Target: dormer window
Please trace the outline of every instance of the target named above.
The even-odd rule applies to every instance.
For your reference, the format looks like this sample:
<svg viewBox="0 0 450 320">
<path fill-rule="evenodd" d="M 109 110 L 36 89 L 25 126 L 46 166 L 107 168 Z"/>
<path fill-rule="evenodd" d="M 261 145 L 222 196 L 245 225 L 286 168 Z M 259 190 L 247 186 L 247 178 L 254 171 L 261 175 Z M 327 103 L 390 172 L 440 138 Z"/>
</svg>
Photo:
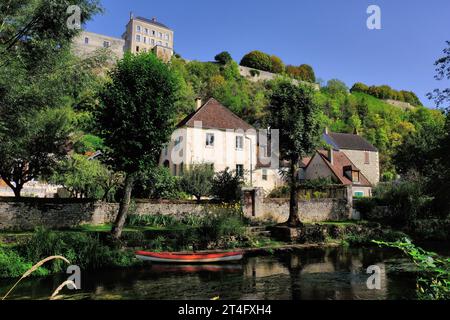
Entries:
<svg viewBox="0 0 450 320">
<path fill-rule="evenodd" d="M 353 166 L 349 165 L 350 166 L 346 166 L 343 168 L 344 172 L 344 176 L 345 176 L 350 180 L 355 183 L 361 182 L 360 181 L 360 170 Z"/>
</svg>

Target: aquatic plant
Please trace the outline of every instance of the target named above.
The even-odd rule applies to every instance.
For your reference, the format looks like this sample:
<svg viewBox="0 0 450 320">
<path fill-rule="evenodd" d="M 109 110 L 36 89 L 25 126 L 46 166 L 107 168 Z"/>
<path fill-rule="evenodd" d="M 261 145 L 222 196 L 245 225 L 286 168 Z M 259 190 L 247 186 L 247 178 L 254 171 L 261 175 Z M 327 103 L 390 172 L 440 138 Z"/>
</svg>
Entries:
<svg viewBox="0 0 450 320">
<path fill-rule="evenodd" d="M 450 258 L 440 256 L 433 252 L 426 251 L 419 247 L 417 247 L 408 239 L 406 238 L 402 241 L 392 242 L 372 241 L 377 244 L 399 249 L 412 258 L 413 261 L 420 270 L 420 275 L 417 281 L 417 290 L 418 298 L 424 300 L 446 300 L 450 299 Z"/>
</svg>

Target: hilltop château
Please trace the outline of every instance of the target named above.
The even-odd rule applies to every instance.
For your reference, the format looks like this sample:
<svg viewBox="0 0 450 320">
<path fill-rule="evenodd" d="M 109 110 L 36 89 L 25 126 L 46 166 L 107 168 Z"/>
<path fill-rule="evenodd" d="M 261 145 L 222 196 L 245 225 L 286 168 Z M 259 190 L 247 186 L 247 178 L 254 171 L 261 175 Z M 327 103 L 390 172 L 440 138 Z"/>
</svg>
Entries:
<svg viewBox="0 0 450 320">
<path fill-rule="evenodd" d="M 173 55 L 174 39 L 174 31 L 159 21 L 155 18 L 149 19 L 141 17 L 135 17 L 131 12 L 129 21 L 126 26 L 122 38 L 117 38 L 85 31 L 83 31 L 74 39 L 73 46 L 75 53 L 84 56 L 88 56 L 97 50 L 103 48 L 109 49 L 116 59 L 120 59 L 127 50 L 133 53 L 153 51 L 156 55 L 164 61 L 169 61 Z"/>
</svg>

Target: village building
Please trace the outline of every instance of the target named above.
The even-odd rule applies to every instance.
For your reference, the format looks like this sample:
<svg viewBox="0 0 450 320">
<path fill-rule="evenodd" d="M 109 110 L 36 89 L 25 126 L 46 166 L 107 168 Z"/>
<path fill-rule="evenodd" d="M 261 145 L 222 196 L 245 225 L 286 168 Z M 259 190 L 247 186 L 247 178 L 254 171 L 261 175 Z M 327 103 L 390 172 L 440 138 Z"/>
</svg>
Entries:
<svg viewBox="0 0 450 320">
<path fill-rule="evenodd" d="M 277 168 L 273 168 L 269 165 L 262 165 L 259 156 L 258 134 L 255 128 L 240 118 L 212 97 L 206 103 L 202 104 L 200 99 L 197 99 L 197 110 L 181 121 L 172 135 L 170 143 L 163 149 L 160 161 L 161 165 L 170 169 L 172 175 L 181 175 L 191 164 L 210 164 L 216 173 L 228 168 L 243 176 L 247 185 L 262 188 L 268 192 L 275 187 L 283 184 Z"/>
<path fill-rule="evenodd" d="M 112 56 L 115 60 L 121 59 L 125 52 L 137 53 L 142 52 L 153 52 L 162 60 L 166 62 L 170 60 L 174 52 L 174 31 L 164 24 L 160 22 L 155 18 L 149 19 L 142 17 L 135 17 L 131 12 L 129 21 L 126 26 L 121 38 L 112 37 L 87 31 L 83 31 L 73 40 L 73 49 L 76 54 L 83 57 L 90 56 L 100 49 L 106 49 L 110 51 Z"/>
</svg>

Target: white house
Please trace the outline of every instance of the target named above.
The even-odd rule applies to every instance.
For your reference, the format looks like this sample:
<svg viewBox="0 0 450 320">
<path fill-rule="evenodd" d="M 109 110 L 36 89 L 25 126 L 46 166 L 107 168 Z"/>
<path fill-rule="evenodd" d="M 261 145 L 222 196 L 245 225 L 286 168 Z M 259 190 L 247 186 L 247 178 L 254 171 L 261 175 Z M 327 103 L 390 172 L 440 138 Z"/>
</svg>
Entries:
<svg viewBox="0 0 450 320">
<path fill-rule="evenodd" d="M 272 190 L 275 186 L 283 184 L 276 168 L 261 165 L 258 149 L 258 134 L 256 129 L 240 118 L 213 98 L 202 104 L 198 98 L 196 111 L 191 114 L 181 121 L 172 135 L 169 145 L 164 148 L 161 155 L 160 164 L 168 168 L 175 175 L 181 175 L 187 166 L 194 164 L 206 163 L 211 165 L 216 173 L 228 168 L 244 175 L 247 184 L 256 187 L 261 187 L 268 191 Z"/>
</svg>

